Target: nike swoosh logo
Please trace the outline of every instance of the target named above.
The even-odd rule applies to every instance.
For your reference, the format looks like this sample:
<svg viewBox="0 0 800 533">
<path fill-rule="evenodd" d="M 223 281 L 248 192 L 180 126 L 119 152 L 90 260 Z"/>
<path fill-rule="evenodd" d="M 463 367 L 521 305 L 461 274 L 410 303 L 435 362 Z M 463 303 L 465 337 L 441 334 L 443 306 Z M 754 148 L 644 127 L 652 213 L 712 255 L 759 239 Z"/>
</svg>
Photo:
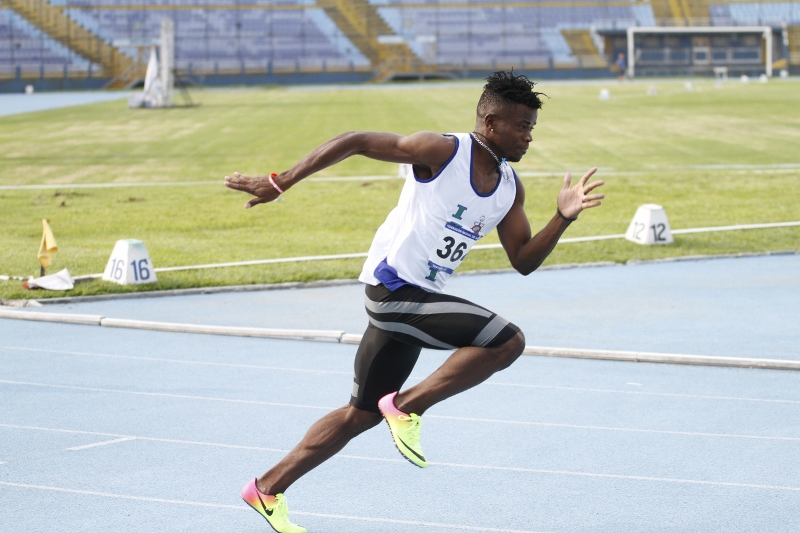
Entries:
<svg viewBox="0 0 800 533">
<path fill-rule="evenodd" d="M 259 494 L 257 489 L 256 489 L 259 500 L 263 509 L 267 515 L 268 516 L 272 516 L 273 512 L 273 510 L 268 509 L 265 505 Z"/>
<path fill-rule="evenodd" d="M 410 451 L 418 458 L 421 460 L 426 462 L 426 460 L 422 455 L 418 454 L 415 450 L 410 447 L 398 436 L 398 440 Z"/>
</svg>

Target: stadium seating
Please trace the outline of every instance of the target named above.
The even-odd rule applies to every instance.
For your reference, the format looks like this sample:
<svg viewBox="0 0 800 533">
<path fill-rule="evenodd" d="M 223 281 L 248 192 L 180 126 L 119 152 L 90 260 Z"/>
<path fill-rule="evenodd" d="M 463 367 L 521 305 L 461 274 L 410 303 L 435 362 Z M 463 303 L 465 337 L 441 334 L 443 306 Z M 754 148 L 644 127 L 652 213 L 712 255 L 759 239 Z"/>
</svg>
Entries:
<svg viewBox="0 0 800 533">
<path fill-rule="evenodd" d="M 379 69 L 384 62 L 410 70 L 469 70 L 501 65 L 521 68 L 551 68 L 606 67 L 611 53 L 598 32 L 662 24 L 694 24 L 697 20 L 716 25 L 800 25 L 800 2 L 779 2 L 708 4 L 706 0 L 631 2 L 604 0 L 565 3 L 495 0 L 214 0 L 86 0 L 4 0 L 0 12 L 0 77 L 16 76 L 19 71 L 25 77 L 64 73 L 87 76 L 90 71 L 114 77 L 147 54 L 147 43 L 158 39 L 161 18 L 171 18 L 175 26 L 175 63 L 178 70 L 190 75 L 237 74 L 257 72 L 323 72 Z M 57 25 L 31 16 L 35 9 L 22 10 L 18 6 L 38 7 L 69 19 L 69 24 L 61 23 L 61 35 L 54 29 Z M 92 56 L 85 51 L 96 49 L 101 44 L 118 55 Z M 75 46 L 78 33 L 84 47 Z"/>
<path fill-rule="evenodd" d="M 0 76 L 15 76 L 18 68 L 21 72 L 34 72 L 38 75 L 50 76 L 55 75 L 63 75 L 65 67 L 69 73 L 88 71 L 90 63 L 51 38 L 46 34 L 9 9 L 0 9 Z"/>
</svg>

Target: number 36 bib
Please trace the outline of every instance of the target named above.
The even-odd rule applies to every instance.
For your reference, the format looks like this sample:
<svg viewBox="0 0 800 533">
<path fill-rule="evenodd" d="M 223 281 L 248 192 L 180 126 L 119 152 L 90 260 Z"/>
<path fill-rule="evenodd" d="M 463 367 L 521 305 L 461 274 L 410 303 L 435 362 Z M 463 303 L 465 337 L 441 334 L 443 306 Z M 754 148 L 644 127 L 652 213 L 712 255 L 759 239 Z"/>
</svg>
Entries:
<svg viewBox="0 0 800 533">
<path fill-rule="evenodd" d="M 429 278 L 435 279 L 436 272 L 444 272 L 448 274 L 452 274 L 454 270 L 461 262 L 481 235 L 473 232 L 453 222 L 447 222 L 428 258 L 428 265 L 431 271 Z"/>
</svg>

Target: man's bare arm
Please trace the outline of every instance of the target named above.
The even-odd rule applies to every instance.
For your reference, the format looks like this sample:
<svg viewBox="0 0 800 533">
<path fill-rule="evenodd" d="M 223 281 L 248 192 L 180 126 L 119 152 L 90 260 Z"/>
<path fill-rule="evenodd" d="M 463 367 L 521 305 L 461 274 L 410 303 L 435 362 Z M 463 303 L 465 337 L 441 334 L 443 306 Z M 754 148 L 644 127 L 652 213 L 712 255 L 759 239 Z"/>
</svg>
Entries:
<svg viewBox="0 0 800 533">
<path fill-rule="evenodd" d="M 349 132 L 340 135 L 324 143 L 313 150 L 290 169 L 277 175 L 274 179 L 275 183 L 281 190 L 285 191 L 303 179 L 313 174 L 355 155 L 360 155 L 381 161 L 412 164 L 424 166 L 435 172 L 450 158 L 455 147 L 455 139 L 431 132 L 419 132 L 406 137 L 390 133 L 370 132 Z M 234 176 L 225 176 L 225 186 L 251 194 L 256 197 L 247 202 L 246 208 L 275 200 L 280 194 L 266 176 L 251 178 L 234 172 Z"/>
<path fill-rule="evenodd" d="M 513 267 L 524 275 L 528 275 L 539 267 L 555 248 L 559 239 L 571 222 L 582 210 L 599 206 L 605 195 L 599 194 L 588 194 L 594 189 L 603 185 L 604 181 L 596 181 L 586 185 L 587 180 L 598 170 L 594 168 L 587 172 L 574 187 L 570 187 L 571 175 L 567 173 L 557 199 L 557 212 L 544 228 L 535 235 L 531 237 L 531 228 L 523 208 L 525 196 L 524 188 L 519 184 L 516 198 L 514 204 L 498 227 L 498 235 Z"/>
</svg>

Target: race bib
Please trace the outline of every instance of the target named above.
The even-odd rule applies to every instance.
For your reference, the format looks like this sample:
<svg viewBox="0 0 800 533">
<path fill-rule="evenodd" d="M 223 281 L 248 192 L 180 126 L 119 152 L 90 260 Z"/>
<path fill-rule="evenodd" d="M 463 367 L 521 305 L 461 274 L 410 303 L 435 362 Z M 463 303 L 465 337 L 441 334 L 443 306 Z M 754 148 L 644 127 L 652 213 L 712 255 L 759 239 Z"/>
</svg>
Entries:
<svg viewBox="0 0 800 533">
<path fill-rule="evenodd" d="M 481 236 L 453 222 L 448 222 L 440 235 L 435 246 L 431 251 L 428 260 L 430 272 L 426 279 L 434 281 L 438 272 L 444 272 L 450 275 L 465 257 L 471 248 Z"/>
</svg>

